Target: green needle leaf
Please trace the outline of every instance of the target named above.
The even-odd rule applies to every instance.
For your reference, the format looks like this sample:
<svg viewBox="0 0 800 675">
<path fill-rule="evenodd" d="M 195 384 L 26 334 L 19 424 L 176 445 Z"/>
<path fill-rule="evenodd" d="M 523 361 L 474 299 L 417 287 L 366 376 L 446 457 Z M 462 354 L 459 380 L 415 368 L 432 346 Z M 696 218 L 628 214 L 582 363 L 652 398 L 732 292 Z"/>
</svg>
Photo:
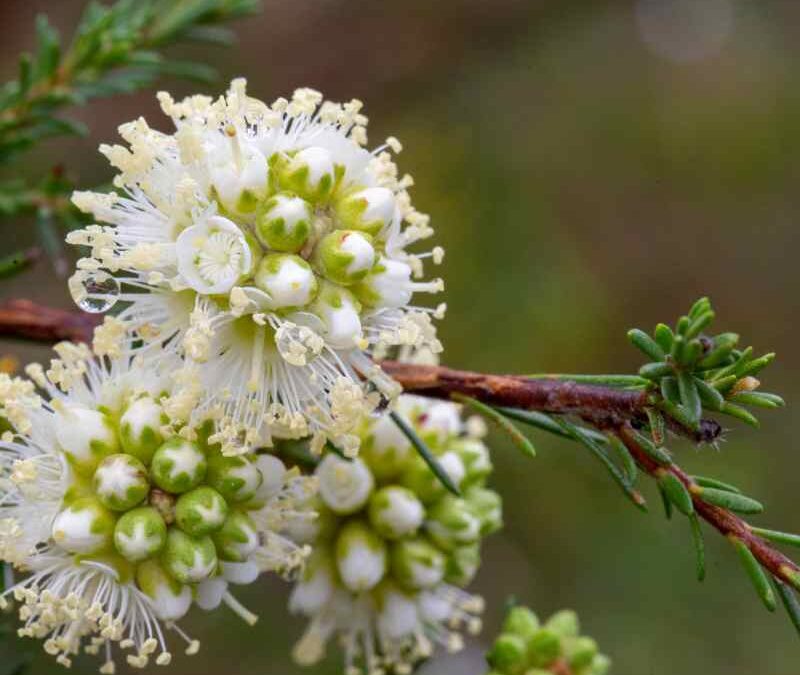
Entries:
<svg viewBox="0 0 800 675">
<path fill-rule="evenodd" d="M 734 486 L 716 479 L 697 475 L 691 476 L 692 480 L 702 487 L 706 487 L 741 494 L 740 490 Z"/>
<path fill-rule="evenodd" d="M 764 508 L 761 503 L 749 497 L 738 493 L 720 489 L 701 487 L 699 494 L 704 501 L 717 506 L 722 507 L 734 512 L 744 514 L 759 514 L 763 512 Z"/>
<path fill-rule="evenodd" d="M 634 430 L 633 433 L 637 442 L 643 451 L 655 461 L 662 465 L 667 465 L 671 463 L 672 459 L 668 451 L 664 448 L 658 446 L 654 443 L 645 435 Z"/>
<path fill-rule="evenodd" d="M 763 528 L 751 527 L 751 531 L 761 537 L 775 542 L 790 545 L 796 547 L 800 547 L 800 535 L 792 534 Z"/>
<path fill-rule="evenodd" d="M 471 407 L 488 418 L 510 437 L 513 443 L 526 455 L 532 458 L 536 456 L 536 451 L 531 441 L 510 422 L 501 412 L 489 406 L 470 397 L 459 394 L 453 394 L 453 399 L 463 403 Z"/>
<path fill-rule="evenodd" d="M 785 402 L 779 395 L 764 392 L 752 391 L 750 392 L 739 392 L 731 396 L 730 400 L 736 403 L 766 408 L 777 408 L 785 406 Z"/>
<path fill-rule="evenodd" d="M 696 553 L 697 577 L 700 582 L 704 581 L 706 575 L 705 556 L 705 547 L 704 540 L 699 519 L 696 513 L 692 513 L 689 517 L 693 541 Z"/>
<path fill-rule="evenodd" d="M 669 499 L 681 513 L 687 516 L 694 514 L 694 505 L 690 494 L 686 487 L 680 479 L 669 471 L 663 470 L 661 474 L 658 478 L 659 484 Z"/>
<path fill-rule="evenodd" d="M 800 633 L 800 603 L 794 591 L 779 579 L 775 579 L 776 588 L 788 615 L 797 632 Z"/>
<path fill-rule="evenodd" d="M 568 433 L 548 415 L 540 412 L 498 406 L 493 408 L 506 417 L 514 420 L 540 429 L 562 437 L 573 439 L 572 435 Z M 607 439 L 605 435 L 590 429 L 581 430 L 599 443 L 606 443 Z"/>
<path fill-rule="evenodd" d="M 666 493 L 663 487 L 657 483 L 663 506 L 664 507 L 665 515 L 668 520 L 671 520 L 673 512 L 673 508 L 672 503 Z"/>
<path fill-rule="evenodd" d="M 457 496 L 461 495 L 459 489 L 453 482 L 451 478 L 438 461 L 430 449 L 407 422 L 395 411 L 390 411 L 389 415 L 398 427 L 409 440 L 437 478 L 449 492 Z"/>
<path fill-rule="evenodd" d="M 666 353 L 658 343 L 645 332 L 639 329 L 632 329 L 627 334 L 629 341 L 654 361 L 662 361 L 666 358 Z"/>
<path fill-rule="evenodd" d="M 760 428 L 760 423 L 757 418 L 744 408 L 726 401 L 720 408 L 719 412 L 729 415 L 738 419 L 755 428 Z"/>
<path fill-rule="evenodd" d="M 654 338 L 665 354 L 671 351 L 674 335 L 670 327 L 660 322 L 656 327 L 654 333 Z"/>
<path fill-rule="evenodd" d="M 576 374 L 548 373 L 527 374 L 525 377 L 532 379 L 548 379 L 560 381 L 576 382 L 582 384 L 593 384 L 614 387 L 643 387 L 650 386 L 651 382 L 645 378 L 634 375 L 610 374 L 600 374 L 594 375 Z"/>
<path fill-rule="evenodd" d="M 725 401 L 723 397 L 717 389 L 698 377 L 694 377 L 693 380 L 699 396 L 703 404 L 709 409 L 717 411 L 721 408 Z"/>
<path fill-rule="evenodd" d="M 620 460 L 628 480 L 629 484 L 633 485 L 638 477 L 638 468 L 634 459 L 630 452 L 621 440 L 613 436 L 609 436 L 608 439 L 610 444 L 614 449 Z"/>
<path fill-rule="evenodd" d="M 699 420 L 702 412 L 702 405 L 695 381 L 691 374 L 684 371 L 678 372 L 678 383 L 681 400 L 685 411 L 696 424 Z"/>
<path fill-rule="evenodd" d="M 764 571 L 760 564 L 750 550 L 741 540 L 735 537 L 730 537 L 731 541 L 738 553 L 741 561 L 757 593 L 768 610 L 773 612 L 776 608 L 776 600 L 774 592 L 768 576 Z"/>
</svg>

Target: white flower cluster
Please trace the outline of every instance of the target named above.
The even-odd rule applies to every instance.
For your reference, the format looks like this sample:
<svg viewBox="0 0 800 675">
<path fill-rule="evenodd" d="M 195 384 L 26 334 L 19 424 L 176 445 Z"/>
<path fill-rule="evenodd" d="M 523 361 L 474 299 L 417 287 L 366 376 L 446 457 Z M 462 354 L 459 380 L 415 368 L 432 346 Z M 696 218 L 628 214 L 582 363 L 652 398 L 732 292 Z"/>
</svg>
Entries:
<svg viewBox="0 0 800 675">
<path fill-rule="evenodd" d="M 215 437 L 215 419 L 191 420 L 193 392 L 164 374 L 181 364 L 165 362 L 163 371 L 132 358 L 97 360 L 87 347 L 63 343 L 47 371 L 36 365 L 27 368 L 32 381 L 0 375 L 0 413 L 11 425 L 0 441 L 0 557 L 26 576 L 0 595 L 0 607 L 12 598 L 19 603 L 20 635 L 44 640 L 44 649 L 66 667 L 81 650 L 104 657 L 101 673 L 114 673 L 114 651 L 123 650 L 130 666 L 167 665 L 171 659 L 166 633 L 168 629 L 186 642 L 186 653 L 196 653 L 199 645 L 174 624 L 195 604 L 211 610 L 223 602 L 251 624 L 257 619 L 229 592 L 229 584 L 250 584 L 265 570 L 288 574 L 298 569 L 310 551 L 279 534 L 293 522 L 314 518 L 304 506 L 315 491 L 316 480 L 287 469 L 280 460 L 268 454 L 224 456 Z M 46 398 L 38 397 L 33 382 L 46 392 Z"/>
<path fill-rule="evenodd" d="M 345 649 L 346 675 L 410 672 L 415 662 L 430 655 L 438 643 L 451 652 L 462 648 L 461 631 L 478 632 L 483 601 L 461 590 L 471 580 L 479 565 L 481 539 L 501 526 L 501 497 L 484 486 L 491 469 L 488 451 L 473 424 L 468 433 L 454 404 L 401 396 L 398 407 L 425 440 L 464 496 L 449 495 L 390 417 L 364 423 L 362 451 L 358 459 L 347 460 L 329 453 L 315 470 L 320 489 L 315 502 L 320 518 L 289 530 L 299 543 L 313 543 L 313 554 L 292 595 L 289 609 L 311 618 L 305 634 L 296 646 L 294 656 L 302 664 L 314 664 L 322 658 L 328 640 L 338 636 Z"/>
<path fill-rule="evenodd" d="M 119 301 L 124 308 L 101 329 L 95 347 L 102 354 L 138 353 L 157 360 L 174 352 L 196 367 L 202 390 L 210 393 L 200 406 L 221 402 L 224 412 L 220 425 L 227 453 L 269 443 L 272 435 L 300 437 L 315 433 L 317 449 L 328 439 L 350 454 L 356 454 L 358 439 L 353 427 L 385 397 L 397 395 L 398 387 L 378 369 L 368 355 L 396 346 L 441 350 L 430 318 L 443 316 L 444 304 L 431 309 L 412 304 L 414 293 L 442 291 L 442 280 L 422 281 L 424 258 L 440 263 L 444 252 L 438 247 L 426 253 L 409 253 L 406 247 L 433 234 L 427 216 L 414 209 L 409 198 L 410 176 L 400 176 L 389 152 L 400 152 L 400 143 L 392 137 L 372 152 L 365 149 L 367 120 L 357 100 L 342 105 L 323 100 L 319 93 L 305 88 L 270 105 L 246 95 L 244 80 L 234 80 L 224 97 L 192 96 L 178 103 L 163 91 L 157 98 L 176 128 L 171 135 L 154 130 L 142 118 L 119 127 L 128 146 L 100 146 L 118 173 L 113 182 L 118 191 L 106 194 L 77 192 L 72 201 L 98 223 L 70 234 L 68 241 L 91 249 L 70 281 L 70 290 L 81 308 L 100 313 Z"/>
</svg>

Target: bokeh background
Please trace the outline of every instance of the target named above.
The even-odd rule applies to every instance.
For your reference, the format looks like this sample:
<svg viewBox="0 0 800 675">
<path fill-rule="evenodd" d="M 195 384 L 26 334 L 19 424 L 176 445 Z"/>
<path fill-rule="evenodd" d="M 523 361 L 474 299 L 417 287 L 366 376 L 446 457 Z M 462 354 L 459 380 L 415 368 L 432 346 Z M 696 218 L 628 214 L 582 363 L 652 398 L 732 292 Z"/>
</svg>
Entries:
<svg viewBox="0 0 800 675">
<path fill-rule="evenodd" d="M 770 389 L 786 395 L 788 410 L 763 414 L 764 429 L 757 433 L 735 424 L 718 450 L 677 447 L 678 457 L 691 470 L 731 480 L 766 502 L 769 514 L 759 522 L 800 531 L 794 402 L 799 394 L 797 349 L 800 234 L 800 3 L 789 0 L 405 0 L 397 3 L 362 0 L 267 0 L 262 15 L 239 22 L 240 45 L 203 54 L 226 77 L 246 75 L 253 94 L 270 100 L 299 86 L 314 86 L 331 98 L 365 100 L 373 144 L 391 133 L 405 142 L 399 165 L 417 179 L 413 194 L 419 209 L 431 213 L 447 255 L 444 266 L 450 315 L 441 327 L 448 365 L 513 372 L 631 372 L 641 360 L 625 339 L 625 329 L 675 318 L 700 294 L 711 295 L 724 328 L 738 331 L 759 350 L 777 350 L 779 362 L 766 376 Z M 688 523 L 663 520 L 656 492 L 644 486 L 653 509 L 645 516 L 630 506 L 597 463 L 581 449 L 540 434 L 536 461 L 525 460 L 500 437 L 494 437 L 495 485 L 505 496 L 506 529 L 488 543 L 476 588 L 490 600 L 484 640 L 496 632 L 505 598 L 511 594 L 545 614 L 564 606 L 579 610 L 586 629 L 613 658 L 617 675 L 798 675 L 800 644 L 785 617 L 764 612 L 727 543 L 708 531 L 709 577 L 703 586 L 696 582 Z M 188 620 L 190 630 L 205 643 L 201 658 L 176 658 L 175 673 L 215 672 L 290 675 L 301 672 L 287 657 L 302 622 L 285 617 L 287 590 L 279 581 L 268 581 L 241 594 L 263 617 L 253 630 L 223 611 Z M 87 187 L 107 180 L 110 172 L 96 150 L 97 142 L 115 140 L 115 126 L 141 114 L 165 128 L 151 93 L 96 103 L 75 114 L 91 125 L 91 139 L 53 143 L 5 171 L 33 175 L 61 163 Z M 32 46 L 34 14 L 45 10 L 66 33 L 75 24 L 82 0 L 3 0 L 0 4 L 0 77 L 13 76 L 17 53 Z M 0 286 L 2 299 L 21 296 L 69 307 L 65 285 L 45 263 Z M 484 671 L 479 640 L 465 654 L 429 663 L 424 673 L 476 675 Z M 2 254 L 34 241 L 34 224 L 24 221 L 0 223 Z M 46 349 L 5 341 L 0 351 L 26 360 L 47 358 Z M 37 654 L 31 675 L 50 673 L 57 666 Z M 339 673 L 333 658 L 315 673 Z M 194 89 L 183 83 L 170 88 L 179 95 Z M 79 671 L 91 672 L 95 665 L 80 661 Z"/>
</svg>

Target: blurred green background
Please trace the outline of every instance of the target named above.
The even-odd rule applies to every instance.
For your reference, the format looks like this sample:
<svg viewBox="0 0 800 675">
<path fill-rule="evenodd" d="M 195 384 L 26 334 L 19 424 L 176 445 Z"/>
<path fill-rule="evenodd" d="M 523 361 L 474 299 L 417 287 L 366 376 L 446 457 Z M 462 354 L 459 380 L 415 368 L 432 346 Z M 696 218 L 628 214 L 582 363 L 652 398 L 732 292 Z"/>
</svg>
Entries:
<svg viewBox="0 0 800 675">
<path fill-rule="evenodd" d="M 692 470 L 732 481 L 766 502 L 768 513 L 759 523 L 799 531 L 797 442 L 791 432 L 800 363 L 797 356 L 800 214 L 800 3 L 787 0 L 584 0 L 406 0 L 400 3 L 353 0 L 267 0 L 263 14 L 239 23 L 239 47 L 203 54 L 227 77 L 245 75 L 253 95 L 270 100 L 299 86 L 313 86 L 335 100 L 356 96 L 365 100 L 373 145 L 391 133 L 405 142 L 399 167 L 414 174 L 416 206 L 431 215 L 447 254 L 443 270 L 450 313 L 441 328 L 448 365 L 495 371 L 630 372 L 641 360 L 625 339 L 625 329 L 673 319 L 700 294 L 710 295 L 721 318 L 718 328 L 738 331 L 759 350 L 777 350 L 780 360 L 766 376 L 770 389 L 786 395 L 788 410 L 764 414 L 761 433 L 734 425 L 719 449 L 678 446 L 679 460 Z M 800 643 L 785 617 L 764 612 L 727 543 L 708 531 L 709 576 L 704 586 L 695 581 L 689 528 L 685 520 L 664 521 L 655 491 L 645 486 L 652 507 L 649 516 L 634 510 L 591 457 L 576 447 L 539 434 L 537 460 L 525 460 L 500 437 L 494 437 L 495 485 L 504 494 L 507 529 L 488 543 L 476 587 L 489 601 L 484 641 L 489 643 L 499 623 L 505 598 L 511 594 L 545 614 L 566 605 L 580 611 L 586 631 L 613 657 L 617 675 L 798 675 Z M 184 622 L 205 645 L 199 659 L 177 658 L 172 672 L 298 674 L 287 655 L 302 623 L 286 617 L 287 588 L 273 579 L 240 594 L 263 618 L 251 630 L 223 610 Z M 93 128 L 92 139 L 52 143 L 9 170 L 28 175 L 62 163 L 88 188 L 111 175 L 95 146 L 116 139 L 115 126 L 139 115 L 166 129 L 150 92 L 98 103 L 76 114 Z M 0 76 L 13 76 L 17 53 L 32 46 L 34 13 L 45 10 L 65 32 L 75 25 L 81 0 L 4 0 L 0 4 Z M 69 307 L 65 283 L 45 264 L 0 285 L 2 299 L 23 296 Z M 479 641 L 464 654 L 428 663 L 424 673 L 476 675 L 484 670 Z M 3 222 L 2 254 L 35 240 L 32 222 Z M 42 360 L 47 350 L 9 341 L 0 343 L 0 353 Z M 51 673 L 57 666 L 38 653 L 32 674 Z M 334 658 L 318 674 L 339 673 Z M 170 89 L 182 95 L 194 89 L 182 83 Z M 79 670 L 91 673 L 95 665 L 81 661 Z"/>
</svg>

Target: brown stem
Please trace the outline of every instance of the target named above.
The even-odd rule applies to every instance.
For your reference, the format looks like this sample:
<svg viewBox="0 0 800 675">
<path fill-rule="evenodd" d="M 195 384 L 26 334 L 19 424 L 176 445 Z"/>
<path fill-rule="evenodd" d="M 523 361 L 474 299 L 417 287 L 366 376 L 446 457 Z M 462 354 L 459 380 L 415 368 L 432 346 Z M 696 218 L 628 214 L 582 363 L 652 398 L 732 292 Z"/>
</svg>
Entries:
<svg viewBox="0 0 800 675">
<path fill-rule="evenodd" d="M 769 571 L 772 575 L 796 588 L 800 589 L 800 567 L 770 544 L 752 532 L 748 523 L 729 510 L 709 503 L 703 500 L 701 487 L 676 464 L 661 465 L 642 449 L 631 426 L 625 423 L 614 431 L 626 446 L 642 470 L 657 479 L 665 472 L 671 473 L 685 485 L 691 495 L 696 513 L 724 536 L 741 540 L 765 569 Z"/>
<path fill-rule="evenodd" d="M 66 340 L 91 343 L 93 328 L 100 322 L 97 316 L 78 312 L 43 306 L 26 299 L 13 299 L 0 305 L 0 335 L 47 342 L 55 342 Z"/>
</svg>

